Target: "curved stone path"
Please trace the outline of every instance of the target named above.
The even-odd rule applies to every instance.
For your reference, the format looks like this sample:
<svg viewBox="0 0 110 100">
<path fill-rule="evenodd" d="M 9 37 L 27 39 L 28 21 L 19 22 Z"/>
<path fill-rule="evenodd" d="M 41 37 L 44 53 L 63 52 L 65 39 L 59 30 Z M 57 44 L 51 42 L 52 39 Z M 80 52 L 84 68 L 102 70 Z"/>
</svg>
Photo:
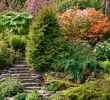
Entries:
<svg viewBox="0 0 110 100">
<path fill-rule="evenodd" d="M 41 73 L 33 71 L 31 67 L 27 66 L 27 64 L 25 60 L 20 60 L 16 61 L 13 65 L 14 66 L 7 69 L 0 71 L 0 82 L 4 81 L 6 77 L 13 77 L 18 79 L 23 83 L 24 87 L 24 92 L 29 92 L 33 90 L 31 89 L 37 89 L 40 95 L 39 100 L 46 100 L 46 99 L 50 94 L 46 91 L 45 90 L 43 77 Z M 8 100 L 12 100 L 10 99 L 5 99 Z"/>
</svg>

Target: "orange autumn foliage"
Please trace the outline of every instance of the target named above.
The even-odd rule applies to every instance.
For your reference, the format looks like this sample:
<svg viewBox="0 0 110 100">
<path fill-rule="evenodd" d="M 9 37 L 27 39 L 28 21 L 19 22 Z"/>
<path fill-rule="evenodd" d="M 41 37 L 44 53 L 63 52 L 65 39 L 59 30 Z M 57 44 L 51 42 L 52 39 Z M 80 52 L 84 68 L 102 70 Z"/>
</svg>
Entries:
<svg viewBox="0 0 110 100">
<path fill-rule="evenodd" d="M 106 17 L 106 16 L 101 13 L 103 12 L 98 11 L 93 8 L 90 8 L 83 10 L 78 9 L 74 8 L 76 9 L 71 9 L 60 15 L 60 19 L 61 23 L 67 30 L 68 35 L 72 37 L 76 40 L 84 40 L 88 41 L 88 42 L 93 44 L 99 42 L 99 41 L 103 41 L 106 37 L 105 37 L 110 31 L 110 23 L 108 17 Z"/>
</svg>

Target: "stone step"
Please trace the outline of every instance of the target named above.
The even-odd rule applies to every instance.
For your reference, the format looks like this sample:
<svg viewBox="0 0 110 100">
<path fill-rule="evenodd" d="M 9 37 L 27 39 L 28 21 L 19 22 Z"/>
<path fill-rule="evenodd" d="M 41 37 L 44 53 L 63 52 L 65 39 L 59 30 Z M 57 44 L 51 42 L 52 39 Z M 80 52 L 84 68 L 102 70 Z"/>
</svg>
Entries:
<svg viewBox="0 0 110 100">
<path fill-rule="evenodd" d="M 24 78 L 20 79 L 22 82 L 36 82 L 42 84 L 43 84 L 43 81 L 45 80 L 41 79 L 43 80 L 39 79 L 35 79 L 29 78 L 31 79 L 27 78 L 29 79 L 26 78 L 22 79 Z"/>
<path fill-rule="evenodd" d="M 44 77 L 42 75 L 38 74 L 31 74 L 32 77 L 38 79 L 42 79 Z"/>
<path fill-rule="evenodd" d="M 44 90 L 38 90 L 38 93 L 42 95 L 43 97 L 48 96 L 50 96 L 50 93 Z"/>
<path fill-rule="evenodd" d="M 31 71 L 31 69 L 26 67 L 25 69 L 25 67 L 23 68 L 17 67 L 19 68 L 9 68 L 9 70 L 14 71 L 25 71 L 23 70 L 27 71 Z"/>
<path fill-rule="evenodd" d="M 20 77 L 24 77 L 27 76 L 25 77 L 30 76 L 31 78 L 31 74 L 29 73 L 19 73 Z"/>
<path fill-rule="evenodd" d="M 9 77 L 11 75 L 7 74 L 1 74 L 0 76 L 0 80 L 1 79 L 5 77 Z"/>
<path fill-rule="evenodd" d="M 18 77 L 13 77 L 15 78 L 22 81 L 24 79 L 33 79 L 29 76 L 25 77 L 20 77 L 22 76 Z"/>
<path fill-rule="evenodd" d="M 7 73 L 9 71 L 7 70 L 2 70 L 1 72 L 0 70 L 0 74 L 3 73 Z"/>
<path fill-rule="evenodd" d="M 24 90 L 29 90 L 29 91 L 34 89 L 41 90 L 42 87 L 40 86 L 31 86 L 29 87 L 25 87 Z"/>
<path fill-rule="evenodd" d="M 4 79 L 6 78 L 1 78 L 3 79 L 0 79 L 0 83 L 1 83 L 6 80 Z"/>
<path fill-rule="evenodd" d="M 25 90 L 22 92 L 28 93 L 32 91 L 33 90 Z"/>
<path fill-rule="evenodd" d="M 13 67 L 7 69 L 2 71 L 0 71 L 0 83 L 4 81 L 6 77 L 10 77 L 10 76 L 18 79 L 23 83 L 24 87 L 24 92 L 29 92 L 33 90 L 33 89 L 37 89 L 38 91 L 41 95 L 39 96 L 39 100 L 47 100 L 42 97 L 47 97 L 49 95 L 48 92 L 44 91 L 45 88 L 43 84 L 44 84 L 44 80 L 42 74 L 42 73 L 34 71 L 30 66 L 28 66 L 24 58 L 24 60 L 23 60 L 19 60 L 15 61 L 15 64 L 14 62 Z"/>
<path fill-rule="evenodd" d="M 31 78 L 32 79 L 23 79 L 20 81 L 25 82 L 36 82 L 36 80 Z"/>
<path fill-rule="evenodd" d="M 12 73 L 14 74 L 10 74 L 11 77 L 20 77 L 20 76 L 17 72 L 17 74 Z"/>
<path fill-rule="evenodd" d="M 10 70 L 9 73 L 12 74 L 16 74 L 20 73 L 18 74 L 26 73 L 24 74 L 28 73 L 27 74 L 31 72 L 29 71 L 24 71 L 26 70 L 21 71 L 17 71 L 17 70 L 14 71 Z"/>
<path fill-rule="evenodd" d="M 37 86 L 41 86 L 42 84 L 35 82 L 31 83 L 23 83 L 24 87 Z"/>
<path fill-rule="evenodd" d="M 29 67 L 25 64 L 13 64 L 14 67 Z"/>
<path fill-rule="evenodd" d="M 22 63 L 25 64 L 27 63 L 26 60 L 16 60 L 15 63 L 16 64 L 20 63 L 21 65 Z"/>
</svg>

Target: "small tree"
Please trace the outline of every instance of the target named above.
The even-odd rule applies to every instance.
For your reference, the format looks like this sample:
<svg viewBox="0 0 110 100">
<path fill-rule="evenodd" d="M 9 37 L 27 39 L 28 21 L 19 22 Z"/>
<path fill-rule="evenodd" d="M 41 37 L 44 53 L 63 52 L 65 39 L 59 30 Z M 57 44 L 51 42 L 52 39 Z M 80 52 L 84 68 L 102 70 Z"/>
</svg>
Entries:
<svg viewBox="0 0 110 100">
<path fill-rule="evenodd" d="M 44 7 L 40 12 L 39 14 L 32 24 L 31 28 L 30 29 L 29 41 L 28 42 L 26 55 L 27 61 L 32 67 L 36 69 L 40 69 L 45 67 L 52 66 L 54 62 L 55 63 L 61 59 L 65 57 L 70 54 L 67 51 L 66 53 L 67 48 L 63 46 L 65 45 L 64 44 L 62 40 L 63 40 L 62 33 L 60 26 L 59 26 L 57 18 L 55 13 L 52 9 L 51 7 Z"/>
</svg>

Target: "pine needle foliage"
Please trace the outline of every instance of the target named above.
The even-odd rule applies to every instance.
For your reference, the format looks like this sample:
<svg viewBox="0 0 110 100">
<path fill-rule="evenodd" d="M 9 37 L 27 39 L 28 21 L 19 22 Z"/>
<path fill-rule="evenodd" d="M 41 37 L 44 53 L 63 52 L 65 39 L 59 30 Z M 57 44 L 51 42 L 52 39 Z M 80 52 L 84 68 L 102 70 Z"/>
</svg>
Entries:
<svg viewBox="0 0 110 100">
<path fill-rule="evenodd" d="M 67 57 L 69 54 L 68 50 L 69 50 L 68 46 L 65 46 L 65 42 L 64 44 L 63 39 L 62 30 L 58 22 L 56 15 L 54 11 L 51 7 L 44 7 L 40 12 L 38 16 L 36 17 L 31 26 L 30 29 L 29 39 L 27 47 L 26 58 L 28 63 L 35 69 L 43 69 L 45 67 L 49 67 L 53 65 L 53 63 L 55 63 L 61 59 Z"/>
</svg>

